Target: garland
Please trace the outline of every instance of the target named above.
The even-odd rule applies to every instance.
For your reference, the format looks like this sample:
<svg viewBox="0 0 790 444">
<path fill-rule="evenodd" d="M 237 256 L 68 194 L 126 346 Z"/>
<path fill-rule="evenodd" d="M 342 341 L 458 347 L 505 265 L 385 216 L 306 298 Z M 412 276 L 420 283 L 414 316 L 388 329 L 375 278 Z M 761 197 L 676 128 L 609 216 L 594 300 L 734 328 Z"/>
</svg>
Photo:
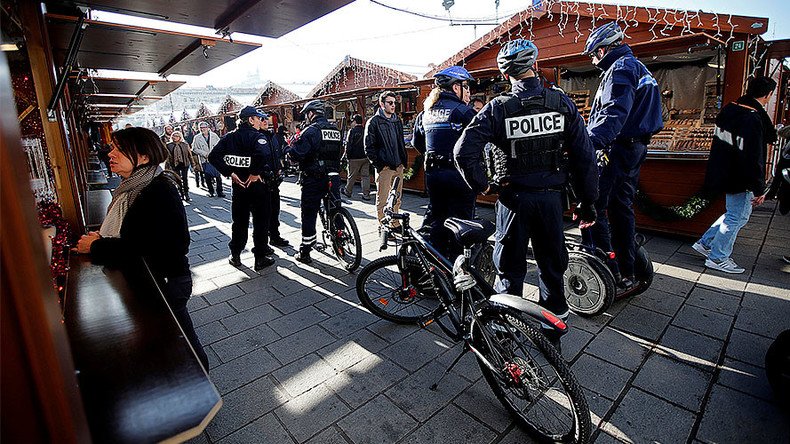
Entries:
<svg viewBox="0 0 790 444">
<path fill-rule="evenodd" d="M 67 222 L 63 216 L 61 206 L 56 202 L 52 200 L 45 200 L 37 203 L 38 217 L 39 221 L 42 227 L 53 226 L 56 228 L 56 234 L 52 239 L 52 256 L 50 266 L 53 279 L 53 284 L 60 300 L 62 301 L 62 295 L 64 288 L 65 278 L 69 269 L 68 266 L 68 252 L 69 246 L 70 228 Z"/>
<path fill-rule="evenodd" d="M 415 158 L 412 164 L 404 173 L 404 181 L 410 181 L 422 168 L 424 164 L 424 154 L 418 154 Z"/>
<path fill-rule="evenodd" d="M 709 199 L 703 198 L 699 192 L 691 196 L 684 204 L 680 205 L 666 207 L 656 203 L 645 193 L 638 189 L 635 196 L 635 203 L 640 212 L 655 220 L 667 222 L 689 220 L 695 217 L 707 208 L 711 202 Z"/>
</svg>

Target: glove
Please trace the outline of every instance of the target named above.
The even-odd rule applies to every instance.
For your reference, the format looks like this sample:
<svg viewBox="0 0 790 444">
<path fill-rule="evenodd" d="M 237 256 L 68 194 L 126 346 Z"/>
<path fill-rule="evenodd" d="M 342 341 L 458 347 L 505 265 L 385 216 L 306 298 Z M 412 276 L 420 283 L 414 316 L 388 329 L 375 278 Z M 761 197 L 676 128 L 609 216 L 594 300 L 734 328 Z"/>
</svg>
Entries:
<svg viewBox="0 0 790 444">
<path fill-rule="evenodd" d="M 610 160 L 609 159 L 608 155 L 609 151 L 607 150 L 596 150 L 596 161 L 598 168 L 602 168 L 608 165 Z"/>
<path fill-rule="evenodd" d="M 499 194 L 500 191 L 502 187 L 501 186 L 498 182 L 492 181 L 489 184 L 488 190 L 486 190 L 482 193 L 485 195 L 490 195 Z"/>
<path fill-rule="evenodd" d="M 580 220 L 586 222 L 592 222 L 596 221 L 597 217 L 597 213 L 595 207 L 593 203 L 579 203 L 576 207 L 574 211 L 574 220 Z"/>
<path fill-rule="evenodd" d="M 463 270 L 462 264 L 464 263 L 465 259 L 463 255 L 459 255 L 456 259 L 453 268 L 453 276 L 454 274 L 453 282 L 457 291 L 462 292 L 473 288 L 477 283 L 473 276 Z"/>
</svg>

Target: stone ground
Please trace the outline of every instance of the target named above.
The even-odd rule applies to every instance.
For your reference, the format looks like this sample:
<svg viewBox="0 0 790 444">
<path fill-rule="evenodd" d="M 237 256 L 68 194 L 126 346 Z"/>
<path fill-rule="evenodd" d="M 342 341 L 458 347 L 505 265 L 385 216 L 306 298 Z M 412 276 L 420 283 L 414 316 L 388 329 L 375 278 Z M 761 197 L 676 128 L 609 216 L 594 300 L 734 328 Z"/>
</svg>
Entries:
<svg viewBox="0 0 790 444">
<path fill-rule="evenodd" d="M 311 267 L 293 261 L 294 249 L 277 250 L 277 263 L 259 275 L 252 270 L 253 258 L 248 251 L 241 256 L 245 267 L 238 270 L 227 263 L 230 228 L 230 199 L 209 198 L 204 190 L 194 190 L 187 210 L 192 238 L 190 258 L 195 279 L 194 294 L 188 307 L 210 360 L 210 375 L 225 403 L 206 430 L 192 443 L 503 443 L 532 442 L 512 421 L 493 395 L 471 356 L 465 357 L 434 393 L 428 389 L 459 351 L 438 329 L 395 325 L 377 318 L 359 305 L 355 290 L 356 275 L 342 272 L 333 258 L 316 253 Z M 734 259 L 748 270 L 744 275 L 727 275 L 707 270 L 687 240 L 649 234 L 646 246 L 657 268 L 653 286 L 643 295 L 616 302 L 607 313 L 594 318 L 571 317 L 571 332 L 563 339 L 563 353 L 585 391 L 593 420 L 595 442 L 730 443 L 790 443 L 788 420 L 775 405 L 763 371 L 765 351 L 779 332 L 790 327 L 790 267 L 779 259 L 790 252 L 790 217 L 781 217 L 772 201 L 757 209 L 737 240 Z M 355 217 L 363 239 L 364 264 L 395 249 L 379 254 L 374 205 L 355 196 L 347 206 Z M 299 191 L 292 179 L 282 184 L 282 233 L 294 246 L 299 242 Z M 406 193 L 403 207 L 420 221 L 427 199 Z M 482 217 L 493 217 L 489 206 L 478 209 Z M 579 233 L 568 224 L 569 236 Z"/>
</svg>

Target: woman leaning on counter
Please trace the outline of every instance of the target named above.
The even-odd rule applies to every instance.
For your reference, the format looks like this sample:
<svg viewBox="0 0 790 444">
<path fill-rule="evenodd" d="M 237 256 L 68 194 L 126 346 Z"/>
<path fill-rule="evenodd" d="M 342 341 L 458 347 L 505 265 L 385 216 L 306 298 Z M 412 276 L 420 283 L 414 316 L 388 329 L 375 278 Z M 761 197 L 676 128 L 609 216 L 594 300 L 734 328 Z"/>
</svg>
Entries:
<svg viewBox="0 0 790 444">
<path fill-rule="evenodd" d="M 105 219 L 98 232 L 90 232 L 79 239 L 76 249 L 78 253 L 90 254 L 93 264 L 110 265 L 119 265 L 131 257 L 142 256 L 146 261 L 176 318 L 198 356 L 204 368 L 208 371 L 208 360 L 197 336 L 187 309 L 187 302 L 192 293 L 192 280 L 187 256 L 190 240 L 186 215 L 178 190 L 179 180 L 172 172 L 164 172 L 159 165 L 167 159 L 168 152 L 158 135 L 149 129 L 138 127 L 131 127 L 114 132 L 112 136 L 112 149 L 109 154 L 111 170 L 123 179 L 115 191 Z"/>
</svg>

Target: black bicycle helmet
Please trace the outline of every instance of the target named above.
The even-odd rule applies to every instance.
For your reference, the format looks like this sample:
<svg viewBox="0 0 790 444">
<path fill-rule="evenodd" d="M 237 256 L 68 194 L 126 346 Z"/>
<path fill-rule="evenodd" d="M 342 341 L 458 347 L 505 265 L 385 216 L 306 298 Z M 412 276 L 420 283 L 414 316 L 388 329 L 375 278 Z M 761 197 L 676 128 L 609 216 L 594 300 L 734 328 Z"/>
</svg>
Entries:
<svg viewBox="0 0 790 444">
<path fill-rule="evenodd" d="M 324 115 L 325 113 L 326 103 L 322 100 L 316 99 L 308 102 L 304 104 L 299 114 L 306 117 L 307 112 L 312 111 L 319 115 Z"/>
</svg>

